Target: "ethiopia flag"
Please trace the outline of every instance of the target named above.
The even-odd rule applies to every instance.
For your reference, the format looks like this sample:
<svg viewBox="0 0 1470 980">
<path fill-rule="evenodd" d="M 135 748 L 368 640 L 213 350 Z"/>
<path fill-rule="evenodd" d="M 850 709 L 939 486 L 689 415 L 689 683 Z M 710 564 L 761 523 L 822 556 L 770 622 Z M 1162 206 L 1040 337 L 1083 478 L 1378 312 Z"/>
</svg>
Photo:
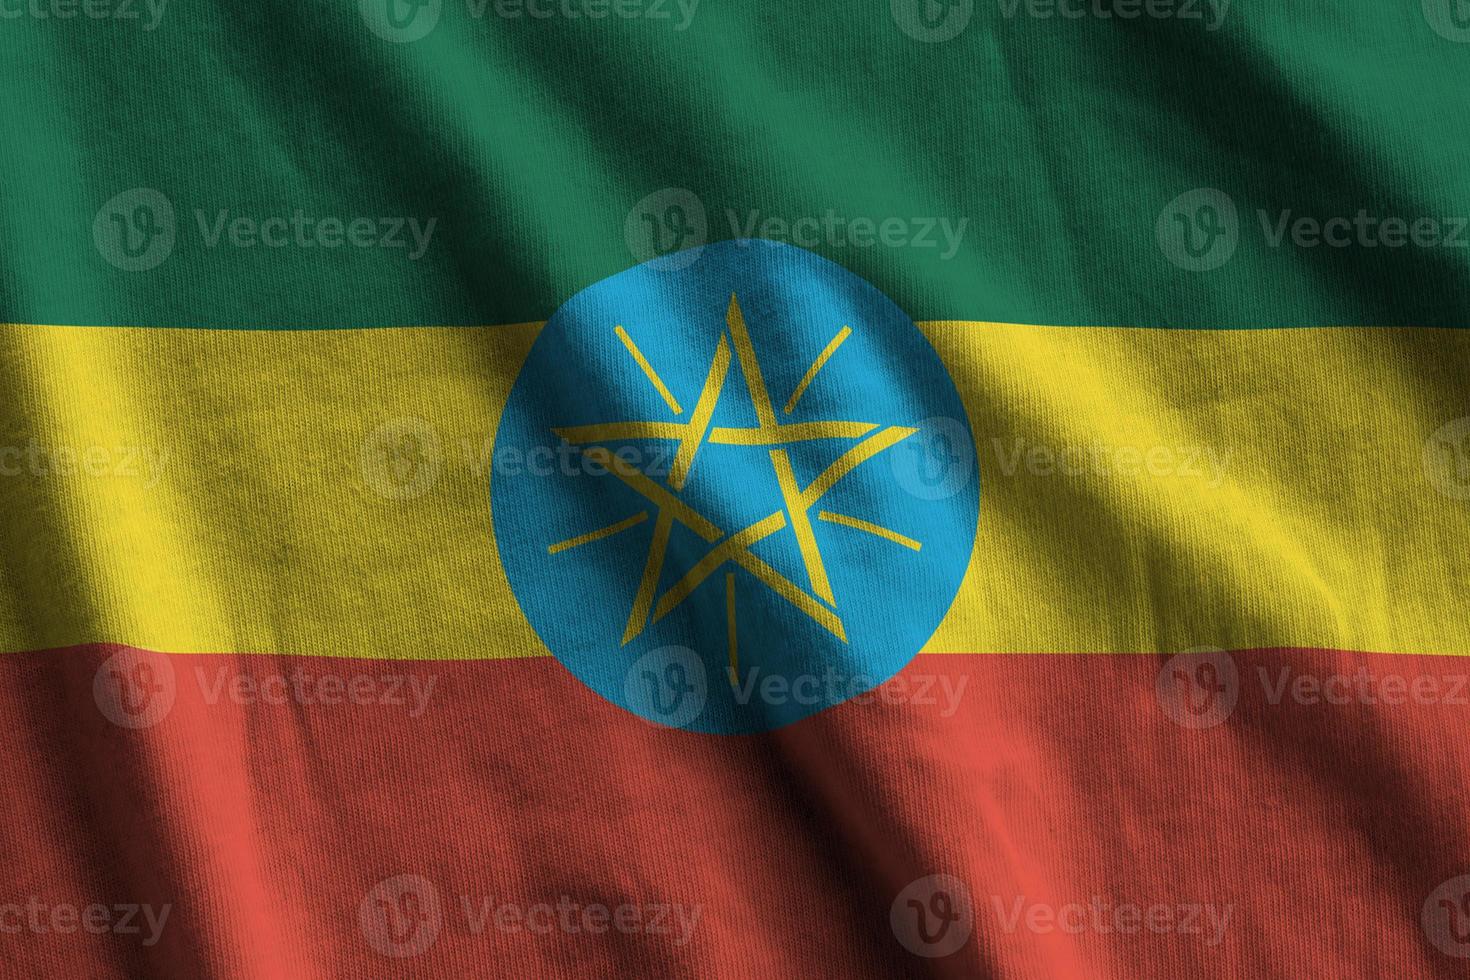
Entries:
<svg viewBox="0 0 1470 980">
<path fill-rule="evenodd" d="M 727 0 L 0 0 L 0 667 L 0 977 L 1459 977 L 1469 959 L 1470 601 L 1470 7 L 1462 0 L 1249 4 L 1227 0 L 901 0 L 773 5 Z"/>
</svg>

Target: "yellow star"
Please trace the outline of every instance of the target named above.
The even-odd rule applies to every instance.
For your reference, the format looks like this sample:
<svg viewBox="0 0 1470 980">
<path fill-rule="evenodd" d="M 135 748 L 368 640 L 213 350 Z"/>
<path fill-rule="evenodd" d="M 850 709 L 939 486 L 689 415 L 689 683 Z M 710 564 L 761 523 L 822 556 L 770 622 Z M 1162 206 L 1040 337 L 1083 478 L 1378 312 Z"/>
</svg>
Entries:
<svg viewBox="0 0 1470 980">
<path fill-rule="evenodd" d="M 579 447 L 585 458 L 602 466 L 657 508 L 653 538 L 622 641 L 625 646 L 650 623 L 663 619 L 727 562 L 738 565 L 839 639 L 848 641 L 842 622 L 835 612 L 837 603 L 811 523 L 811 511 L 849 472 L 916 433 L 917 429 L 852 421 L 781 422 L 776 415 L 737 296 L 732 295 L 725 319 L 730 332 L 721 335 L 701 391 L 688 421 L 628 421 L 553 429 L 554 434 Z M 821 439 L 857 440 L 807 487 L 798 486 L 786 448 L 767 449 L 785 507 L 730 536 L 678 496 L 686 484 L 703 444 L 778 447 Z M 598 443 L 641 439 L 669 440 L 678 443 L 666 488 Z M 758 421 L 755 428 L 710 428 L 728 373 L 734 347 Z M 654 603 L 674 523 L 688 527 L 713 548 Z M 754 544 L 790 526 L 795 536 L 812 592 L 802 589 L 750 550 Z M 621 324 L 615 333 L 673 414 L 683 415 L 682 406 Z M 784 405 L 783 414 L 790 415 L 819 372 L 853 332 L 844 326 L 815 360 Z M 876 524 L 821 510 L 817 519 L 873 534 L 917 551 L 921 543 Z M 548 547 L 553 555 L 611 536 L 647 520 L 646 511 L 609 526 Z M 730 636 L 732 667 L 735 652 L 733 579 L 727 578 L 727 614 L 731 615 Z"/>
</svg>

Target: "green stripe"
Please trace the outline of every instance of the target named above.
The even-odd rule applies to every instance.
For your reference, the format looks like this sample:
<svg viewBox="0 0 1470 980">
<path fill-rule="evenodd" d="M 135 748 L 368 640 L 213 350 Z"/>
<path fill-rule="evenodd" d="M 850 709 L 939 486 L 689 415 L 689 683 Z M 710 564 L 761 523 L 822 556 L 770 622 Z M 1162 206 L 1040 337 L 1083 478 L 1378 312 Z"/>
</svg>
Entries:
<svg viewBox="0 0 1470 980">
<path fill-rule="evenodd" d="M 1458 43 L 1449 0 L 1435 30 L 1436 0 L 1234 4 L 1217 30 L 1181 18 L 1035 19 L 1006 0 L 976 0 L 968 27 L 947 43 L 922 43 L 901 30 L 887 0 L 842 4 L 701 2 L 686 30 L 675 0 L 613 0 L 612 5 L 660 4 L 670 18 L 538 19 L 472 15 L 466 0 L 445 0 L 437 27 L 417 42 L 390 44 L 367 29 L 355 0 L 172 1 L 153 30 L 144 0 L 127 0 L 142 20 L 0 19 L 0 69 L 9 83 L 0 110 L 0 316 L 9 321 L 109 325 L 295 328 L 508 323 L 546 318 L 571 293 L 635 263 L 624 230 L 636 202 L 661 188 L 687 188 L 707 211 L 710 238 L 730 238 L 753 217 L 891 219 L 888 243 L 855 244 L 850 227 L 812 242 L 814 250 L 869 278 L 918 318 L 1152 326 L 1470 325 L 1470 247 L 1272 247 L 1259 215 L 1395 217 L 1408 220 L 1470 216 L 1470 43 Z M 438 220 L 425 254 L 412 262 L 405 247 L 262 247 L 210 246 L 200 221 L 294 215 Z M 1239 207 L 1239 248 L 1221 269 L 1189 273 L 1170 263 L 1154 232 L 1167 203 L 1195 187 L 1218 187 Z M 152 271 L 115 269 L 94 243 L 93 220 L 113 195 L 140 186 L 160 191 L 178 213 L 175 247 Z M 900 243 L 939 218 L 967 222 L 958 251 Z M 6 14 L 52 0 L 0 0 Z M 1204 0 L 1178 0 L 1212 19 Z M 1122 0 L 1088 0 L 1116 13 Z"/>
</svg>

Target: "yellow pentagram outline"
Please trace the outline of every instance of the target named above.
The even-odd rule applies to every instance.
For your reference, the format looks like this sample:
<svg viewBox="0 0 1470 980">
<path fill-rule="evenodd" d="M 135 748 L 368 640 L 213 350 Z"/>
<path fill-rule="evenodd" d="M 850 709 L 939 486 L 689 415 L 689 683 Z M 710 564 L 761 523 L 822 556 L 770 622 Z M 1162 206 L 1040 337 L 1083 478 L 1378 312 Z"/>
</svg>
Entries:
<svg viewBox="0 0 1470 980">
<path fill-rule="evenodd" d="M 554 433 L 649 501 L 656 510 L 653 538 L 622 639 L 625 646 L 650 623 L 662 620 L 726 563 L 738 565 L 846 644 L 847 637 L 809 515 L 823 497 L 853 470 L 916 433 L 918 429 L 851 421 L 783 422 L 777 419 L 737 295 L 732 294 L 726 317 L 729 333 L 721 335 L 702 389 L 688 422 L 630 421 L 552 429 Z M 857 440 L 806 487 L 798 485 L 786 448 L 769 448 L 769 456 L 785 507 L 726 538 L 727 533 L 676 495 L 686 484 L 703 444 L 776 447 L 820 439 Z M 668 440 L 678 443 L 666 488 L 598 443 L 644 439 Z M 732 343 L 759 423 L 755 428 L 710 427 L 729 372 Z M 684 524 L 713 548 L 655 602 L 673 524 Z M 802 589 L 750 550 L 756 543 L 790 526 L 796 538 L 811 590 Z M 674 416 L 683 415 L 683 408 L 623 326 L 617 325 L 614 332 Z M 917 551 L 923 546 L 916 540 L 866 520 L 821 509 L 816 519 L 867 533 Z M 784 406 L 783 414 L 790 415 L 818 374 L 853 332 L 845 325 L 814 361 Z M 647 521 L 649 512 L 642 511 L 614 524 L 549 546 L 548 553 L 554 555 L 604 539 Z M 732 670 L 735 658 L 734 573 L 725 579 Z"/>
</svg>

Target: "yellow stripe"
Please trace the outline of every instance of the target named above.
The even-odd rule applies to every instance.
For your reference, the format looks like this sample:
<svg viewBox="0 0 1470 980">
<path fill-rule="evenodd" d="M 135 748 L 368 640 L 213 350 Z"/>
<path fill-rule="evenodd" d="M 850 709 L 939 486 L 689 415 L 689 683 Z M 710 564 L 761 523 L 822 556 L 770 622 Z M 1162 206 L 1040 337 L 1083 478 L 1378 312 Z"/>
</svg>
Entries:
<svg viewBox="0 0 1470 980">
<path fill-rule="evenodd" d="M 710 433 L 710 442 L 717 444 L 752 446 L 781 445 L 799 442 L 826 439 L 849 439 L 862 437 L 877 427 L 874 423 L 839 421 L 819 421 L 766 426 L 755 428 L 738 428 L 716 427 Z"/>
<path fill-rule="evenodd" d="M 830 358 L 852 333 L 850 327 L 844 326 L 817 358 L 800 381 L 784 408 L 784 414 L 791 414 L 809 386 Z"/>
<path fill-rule="evenodd" d="M 895 426 L 876 433 L 846 452 L 824 470 L 813 483 L 801 493 L 802 502 L 808 507 L 813 506 L 841 480 L 859 466 L 915 434 L 919 430 Z"/>
<path fill-rule="evenodd" d="M 0 326 L 0 650 L 43 649 L 89 642 L 122 642 L 170 652 L 266 652 L 376 658 L 477 658 L 546 654 L 511 597 L 491 532 L 488 480 L 495 423 L 540 324 L 483 329 L 411 329 L 275 332 Z"/>
<path fill-rule="evenodd" d="M 759 579 L 770 588 L 845 643 L 847 639 L 845 628 L 837 615 L 802 591 L 762 559 L 748 551 L 742 550 L 732 556 L 733 560 Z"/>
<path fill-rule="evenodd" d="M 863 531 L 898 544 L 913 551 L 919 551 L 923 548 L 921 542 L 884 527 L 862 519 L 823 510 L 818 513 L 818 519 L 824 521 Z"/>
<path fill-rule="evenodd" d="M 1464 582 L 1470 581 L 1470 504 L 1440 494 L 1421 465 L 1425 440 L 1446 422 L 1470 414 L 1470 331 L 1406 328 L 1183 330 L 1053 327 L 945 322 L 922 325 L 962 392 L 972 422 L 983 476 L 981 532 L 962 592 L 927 648 L 933 651 L 1176 651 L 1205 645 L 1237 649 L 1292 645 L 1407 653 L 1470 653 L 1470 617 L 1465 616 Z M 1064 469 L 1053 462 L 1059 451 L 1072 454 Z"/>
<path fill-rule="evenodd" d="M 736 295 L 732 295 L 727 314 L 727 322 L 753 404 L 759 426 L 763 429 L 773 429 L 777 423 L 764 379 L 743 314 Z"/>
<path fill-rule="evenodd" d="M 682 414 L 682 409 L 672 393 L 624 328 L 619 324 L 615 329 L 616 334 L 661 397 L 675 415 Z"/>
<path fill-rule="evenodd" d="M 771 450 L 770 455 L 776 480 L 791 520 L 791 524 L 813 591 L 830 605 L 836 606 L 835 598 L 808 515 L 810 505 L 804 502 L 791 465 L 789 456 L 785 450 Z"/>
<path fill-rule="evenodd" d="M 676 490 L 682 490 L 693 466 L 698 448 L 702 445 L 716 409 L 724 385 L 731 359 L 728 342 L 722 335 L 719 340 L 711 367 L 696 405 L 693 417 L 687 429 L 680 437 L 680 442 L 670 474 L 670 486 Z"/>
<path fill-rule="evenodd" d="M 582 451 L 586 458 L 608 470 L 672 517 L 689 527 L 707 541 L 712 543 L 719 538 L 723 532 L 691 507 L 619 457 L 600 447 L 593 447 Z"/>
<path fill-rule="evenodd" d="M 357 657 L 470 658 L 546 655 L 512 597 L 498 561 L 488 496 L 492 437 L 512 381 L 539 325 L 488 328 L 257 332 L 0 326 L 0 651 L 111 641 L 176 652 L 264 651 Z M 1194 331 L 935 323 L 921 325 L 963 392 L 984 477 L 980 534 L 961 593 L 927 648 L 932 651 L 1137 652 L 1311 644 L 1389 652 L 1470 653 L 1464 589 L 1470 577 L 1470 486 L 1434 433 L 1470 411 L 1470 331 L 1382 328 Z"/>
<path fill-rule="evenodd" d="M 736 533 L 709 552 L 674 585 L 662 596 L 654 613 L 655 623 L 671 612 L 714 572 L 756 543 L 785 528 L 786 524 L 784 515 L 779 511 Z M 782 592 L 800 592 L 794 586 L 790 586 Z"/>
<path fill-rule="evenodd" d="M 714 444 L 752 446 L 778 445 L 815 440 L 860 438 L 878 427 L 873 423 L 838 421 L 817 421 L 756 428 L 738 428 L 716 427 L 708 431 L 708 441 Z M 573 444 L 645 439 L 661 439 L 679 441 L 682 449 L 694 431 L 700 430 L 700 405 L 696 405 L 696 415 L 690 423 L 676 423 L 637 421 L 614 422 L 552 429 L 555 435 Z M 723 339 L 715 363 L 717 371 L 711 375 L 711 381 L 722 378 L 730 360 Z M 712 415 L 714 406 L 712 400 L 707 415 Z M 703 421 L 703 428 L 708 428 L 708 416 Z"/>
<path fill-rule="evenodd" d="M 614 524 L 579 536 L 553 544 L 548 547 L 548 554 L 555 555 L 609 537 L 638 525 L 645 521 L 648 517 L 646 510 Z"/>
<path fill-rule="evenodd" d="M 646 559 L 645 566 L 621 642 L 624 646 L 642 632 L 647 623 L 663 564 L 674 520 L 672 511 L 666 509 L 661 511 L 655 525 L 654 536 Z M 587 601 L 608 601 L 614 597 L 609 596 L 593 597 L 582 597 Z"/>
</svg>

